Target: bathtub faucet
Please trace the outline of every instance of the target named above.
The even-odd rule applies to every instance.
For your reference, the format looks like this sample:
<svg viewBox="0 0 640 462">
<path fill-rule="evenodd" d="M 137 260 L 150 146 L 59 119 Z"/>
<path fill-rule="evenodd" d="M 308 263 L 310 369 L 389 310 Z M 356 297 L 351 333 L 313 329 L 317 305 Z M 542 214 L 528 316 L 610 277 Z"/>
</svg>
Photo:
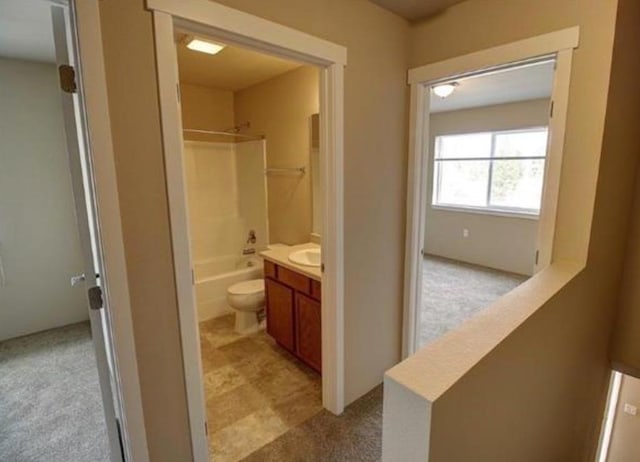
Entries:
<svg viewBox="0 0 640 462">
<path fill-rule="evenodd" d="M 242 250 L 242 254 L 245 255 L 254 255 L 256 252 L 257 251 L 253 248 L 246 248 Z"/>
<path fill-rule="evenodd" d="M 250 230 L 248 234 L 248 237 L 246 243 L 249 244 L 255 244 L 257 241 L 255 230 Z"/>
</svg>

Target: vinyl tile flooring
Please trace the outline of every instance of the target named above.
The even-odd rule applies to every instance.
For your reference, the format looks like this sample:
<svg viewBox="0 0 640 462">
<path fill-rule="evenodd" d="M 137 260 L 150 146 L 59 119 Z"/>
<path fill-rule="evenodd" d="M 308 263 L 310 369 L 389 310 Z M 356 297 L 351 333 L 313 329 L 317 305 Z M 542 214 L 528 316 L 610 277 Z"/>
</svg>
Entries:
<svg viewBox="0 0 640 462">
<path fill-rule="evenodd" d="M 271 442 L 321 411 L 321 376 L 316 373 L 276 344 L 264 331 L 246 336 L 235 333 L 233 314 L 200 322 L 200 335 L 207 409 L 210 452 L 213 461 L 238 461 Z"/>
<path fill-rule="evenodd" d="M 422 276 L 422 310 L 420 314 L 420 345 L 423 346 L 455 328 L 525 281 L 528 277 L 522 275 L 500 271 L 484 267 L 433 256 L 426 256 L 423 261 Z"/>
</svg>

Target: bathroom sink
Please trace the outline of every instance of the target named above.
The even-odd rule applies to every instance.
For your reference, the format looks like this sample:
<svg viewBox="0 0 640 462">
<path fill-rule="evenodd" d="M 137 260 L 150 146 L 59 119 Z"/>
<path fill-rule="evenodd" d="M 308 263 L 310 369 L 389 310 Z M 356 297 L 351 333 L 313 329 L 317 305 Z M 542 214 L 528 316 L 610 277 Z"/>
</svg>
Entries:
<svg viewBox="0 0 640 462">
<path fill-rule="evenodd" d="M 309 249 L 305 249 L 294 252 L 289 255 L 289 260 L 294 263 L 305 266 L 315 267 L 319 267 L 321 263 L 321 249 L 317 248 L 313 248 Z"/>
</svg>

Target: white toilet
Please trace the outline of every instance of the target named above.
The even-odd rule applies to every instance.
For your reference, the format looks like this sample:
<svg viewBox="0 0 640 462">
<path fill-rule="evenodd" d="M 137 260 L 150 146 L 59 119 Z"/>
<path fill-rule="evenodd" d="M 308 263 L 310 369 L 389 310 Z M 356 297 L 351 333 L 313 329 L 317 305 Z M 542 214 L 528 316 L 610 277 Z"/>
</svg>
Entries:
<svg viewBox="0 0 640 462">
<path fill-rule="evenodd" d="M 227 288 L 227 302 L 231 308 L 235 309 L 235 332 L 242 334 L 247 334 L 256 332 L 260 329 L 260 324 L 258 316 L 259 312 L 263 310 L 265 306 L 265 287 L 263 279 L 255 279 L 236 283 Z"/>
</svg>

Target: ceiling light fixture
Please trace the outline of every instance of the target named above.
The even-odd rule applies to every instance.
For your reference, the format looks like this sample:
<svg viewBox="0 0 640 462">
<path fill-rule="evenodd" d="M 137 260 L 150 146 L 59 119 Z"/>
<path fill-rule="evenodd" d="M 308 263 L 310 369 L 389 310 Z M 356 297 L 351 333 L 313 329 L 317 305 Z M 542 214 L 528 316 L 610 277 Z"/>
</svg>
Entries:
<svg viewBox="0 0 640 462">
<path fill-rule="evenodd" d="M 196 51 L 202 52 L 207 54 L 214 55 L 218 53 L 226 47 L 223 45 L 203 40 L 195 38 L 189 38 L 186 46 L 190 49 Z"/>
<path fill-rule="evenodd" d="M 452 82 L 450 83 L 440 84 L 432 87 L 432 91 L 441 98 L 445 98 L 451 95 L 459 84 L 456 82 Z"/>
</svg>

